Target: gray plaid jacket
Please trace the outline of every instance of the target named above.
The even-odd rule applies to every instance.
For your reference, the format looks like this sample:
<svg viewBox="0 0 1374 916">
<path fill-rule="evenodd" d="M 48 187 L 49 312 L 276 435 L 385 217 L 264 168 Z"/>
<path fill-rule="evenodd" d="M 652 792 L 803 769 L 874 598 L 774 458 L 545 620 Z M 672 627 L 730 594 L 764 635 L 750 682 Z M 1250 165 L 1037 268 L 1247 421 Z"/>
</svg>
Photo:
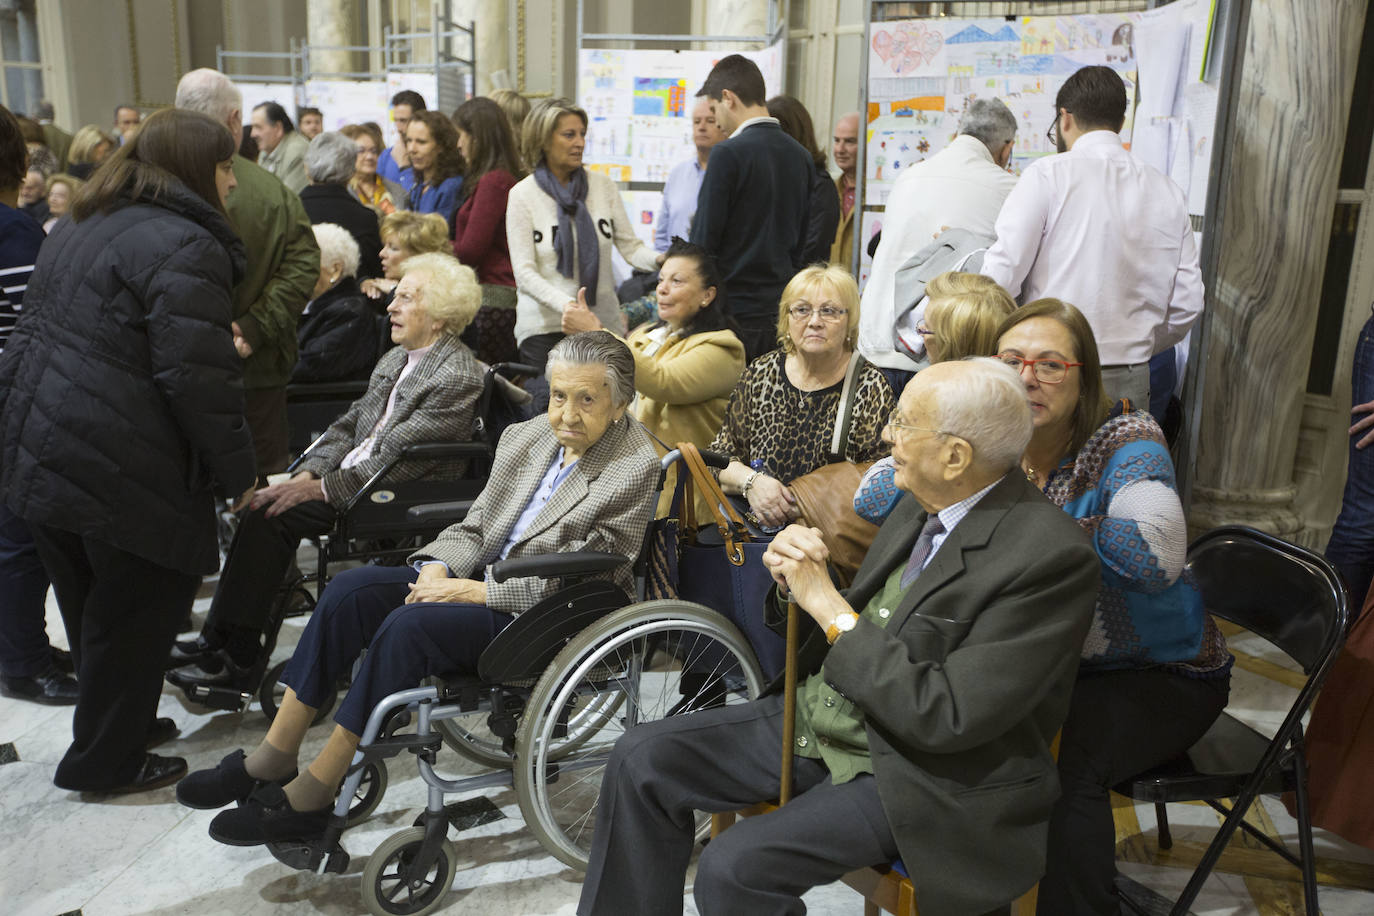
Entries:
<svg viewBox="0 0 1374 916">
<path fill-rule="evenodd" d="M 510 550 L 508 558 L 582 550 L 617 552 L 633 559 L 637 556 L 655 505 L 659 459 L 641 424 L 627 415 L 614 423 L 584 454 Z M 482 578 L 485 566 L 496 561 L 512 530 L 560 448 L 546 417 L 541 416 L 507 427 L 499 443 L 488 483 L 465 517 L 409 558 L 444 561 L 454 577 Z M 556 590 L 559 582 L 529 576 L 497 584 L 487 579 L 487 606 L 517 615 Z M 630 561 L 610 575 L 630 595 L 635 594 Z"/>
<path fill-rule="evenodd" d="M 438 441 L 466 441 L 472 437 L 476 402 L 482 388 L 482 373 L 470 350 L 454 336 L 443 334 L 401 384 L 393 412 L 379 431 L 371 456 L 346 470 L 339 467 L 346 455 L 369 436 L 386 409 L 387 401 L 406 362 L 408 350 L 395 346 L 380 359 L 371 376 L 367 391 L 331 426 L 298 467 L 322 478 L 332 506 L 342 507 L 374 473 L 410 443 Z M 387 481 L 392 484 L 419 478 L 456 479 L 466 471 L 466 461 L 403 461 L 388 474 Z"/>
</svg>

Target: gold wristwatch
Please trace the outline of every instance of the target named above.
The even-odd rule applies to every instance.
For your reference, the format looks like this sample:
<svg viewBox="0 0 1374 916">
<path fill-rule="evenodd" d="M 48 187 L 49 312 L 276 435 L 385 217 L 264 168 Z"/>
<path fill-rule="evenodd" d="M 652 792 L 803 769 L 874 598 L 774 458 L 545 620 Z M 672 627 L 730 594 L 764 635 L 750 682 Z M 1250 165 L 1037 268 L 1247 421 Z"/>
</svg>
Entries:
<svg viewBox="0 0 1374 916">
<path fill-rule="evenodd" d="M 826 633 L 827 641 L 833 645 L 841 634 L 851 631 L 857 625 L 859 618 L 857 614 L 851 611 L 839 613 L 827 628 Z"/>
</svg>

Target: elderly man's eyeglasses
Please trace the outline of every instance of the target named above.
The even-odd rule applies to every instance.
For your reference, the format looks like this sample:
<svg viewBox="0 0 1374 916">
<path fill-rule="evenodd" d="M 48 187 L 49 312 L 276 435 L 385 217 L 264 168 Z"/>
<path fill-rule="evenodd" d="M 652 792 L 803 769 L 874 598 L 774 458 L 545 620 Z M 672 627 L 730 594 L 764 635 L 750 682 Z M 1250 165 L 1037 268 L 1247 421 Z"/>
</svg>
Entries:
<svg viewBox="0 0 1374 916">
<path fill-rule="evenodd" d="M 824 321 L 830 323 L 838 322 L 847 315 L 847 309 L 838 308 L 830 306 L 822 306 L 817 308 L 807 305 L 795 305 L 788 309 L 788 313 L 793 320 L 802 321 L 809 321 L 814 312 Z"/>
<path fill-rule="evenodd" d="M 938 429 L 920 426 L 903 422 L 900 413 L 900 407 L 892 411 L 887 420 L 886 426 L 894 431 L 894 437 L 896 432 L 901 430 L 922 431 L 931 432 L 938 435 L 947 435 L 946 432 Z"/>
<path fill-rule="evenodd" d="M 1035 378 L 1042 383 L 1052 384 L 1062 382 L 1066 376 L 1068 368 L 1084 366 L 1083 362 L 1068 362 L 1061 359 L 1051 358 L 1028 359 L 1009 353 L 998 354 L 999 359 L 1014 370 L 1019 375 L 1022 371 L 1023 367 L 1029 365 Z"/>
</svg>

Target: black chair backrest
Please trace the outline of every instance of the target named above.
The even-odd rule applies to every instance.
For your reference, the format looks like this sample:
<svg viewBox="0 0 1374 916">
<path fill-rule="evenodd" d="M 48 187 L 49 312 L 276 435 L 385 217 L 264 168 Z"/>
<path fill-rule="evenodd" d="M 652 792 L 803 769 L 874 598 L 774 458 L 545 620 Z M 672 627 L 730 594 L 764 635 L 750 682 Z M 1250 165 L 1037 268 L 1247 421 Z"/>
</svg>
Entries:
<svg viewBox="0 0 1374 916">
<path fill-rule="evenodd" d="M 1237 624 L 1273 643 L 1302 665 L 1309 678 L 1334 655 L 1344 640 L 1349 606 L 1339 575 L 1325 558 L 1267 533 L 1241 526 L 1224 526 L 1203 534 L 1189 548 L 1185 575 L 1190 575 L 1201 592 L 1209 613 Z"/>
</svg>

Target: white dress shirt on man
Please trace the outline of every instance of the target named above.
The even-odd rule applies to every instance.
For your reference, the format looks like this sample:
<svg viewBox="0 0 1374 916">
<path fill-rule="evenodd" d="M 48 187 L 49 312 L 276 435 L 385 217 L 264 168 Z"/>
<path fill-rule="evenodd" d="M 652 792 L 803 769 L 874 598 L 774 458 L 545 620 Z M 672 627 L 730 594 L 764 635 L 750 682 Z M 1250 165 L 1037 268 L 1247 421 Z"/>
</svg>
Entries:
<svg viewBox="0 0 1374 916">
<path fill-rule="evenodd" d="M 1097 129 L 1081 135 L 1069 152 L 1046 157 L 1027 166 L 996 222 L 997 243 L 986 254 L 981 271 L 1024 302 L 1052 296 L 1077 306 L 1093 328 L 1103 366 L 1139 365 L 1183 339 L 1199 314 L 1203 303 L 1203 284 L 1184 192 L 1167 176 L 1131 156 L 1115 132 Z"/>
<path fill-rule="evenodd" d="M 912 255 L 929 245 L 943 227 L 960 228 L 992 237 L 999 212 L 1016 182 L 1015 176 L 996 165 L 985 143 L 967 134 L 956 137 L 948 147 L 929 159 L 911 165 L 899 173 L 887 201 L 881 237 L 861 302 L 858 348 L 865 358 L 883 368 L 913 371 L 918 365 L 894 348 L 895 300 L 894 279 L 896 272 Z"/>
</svg>

